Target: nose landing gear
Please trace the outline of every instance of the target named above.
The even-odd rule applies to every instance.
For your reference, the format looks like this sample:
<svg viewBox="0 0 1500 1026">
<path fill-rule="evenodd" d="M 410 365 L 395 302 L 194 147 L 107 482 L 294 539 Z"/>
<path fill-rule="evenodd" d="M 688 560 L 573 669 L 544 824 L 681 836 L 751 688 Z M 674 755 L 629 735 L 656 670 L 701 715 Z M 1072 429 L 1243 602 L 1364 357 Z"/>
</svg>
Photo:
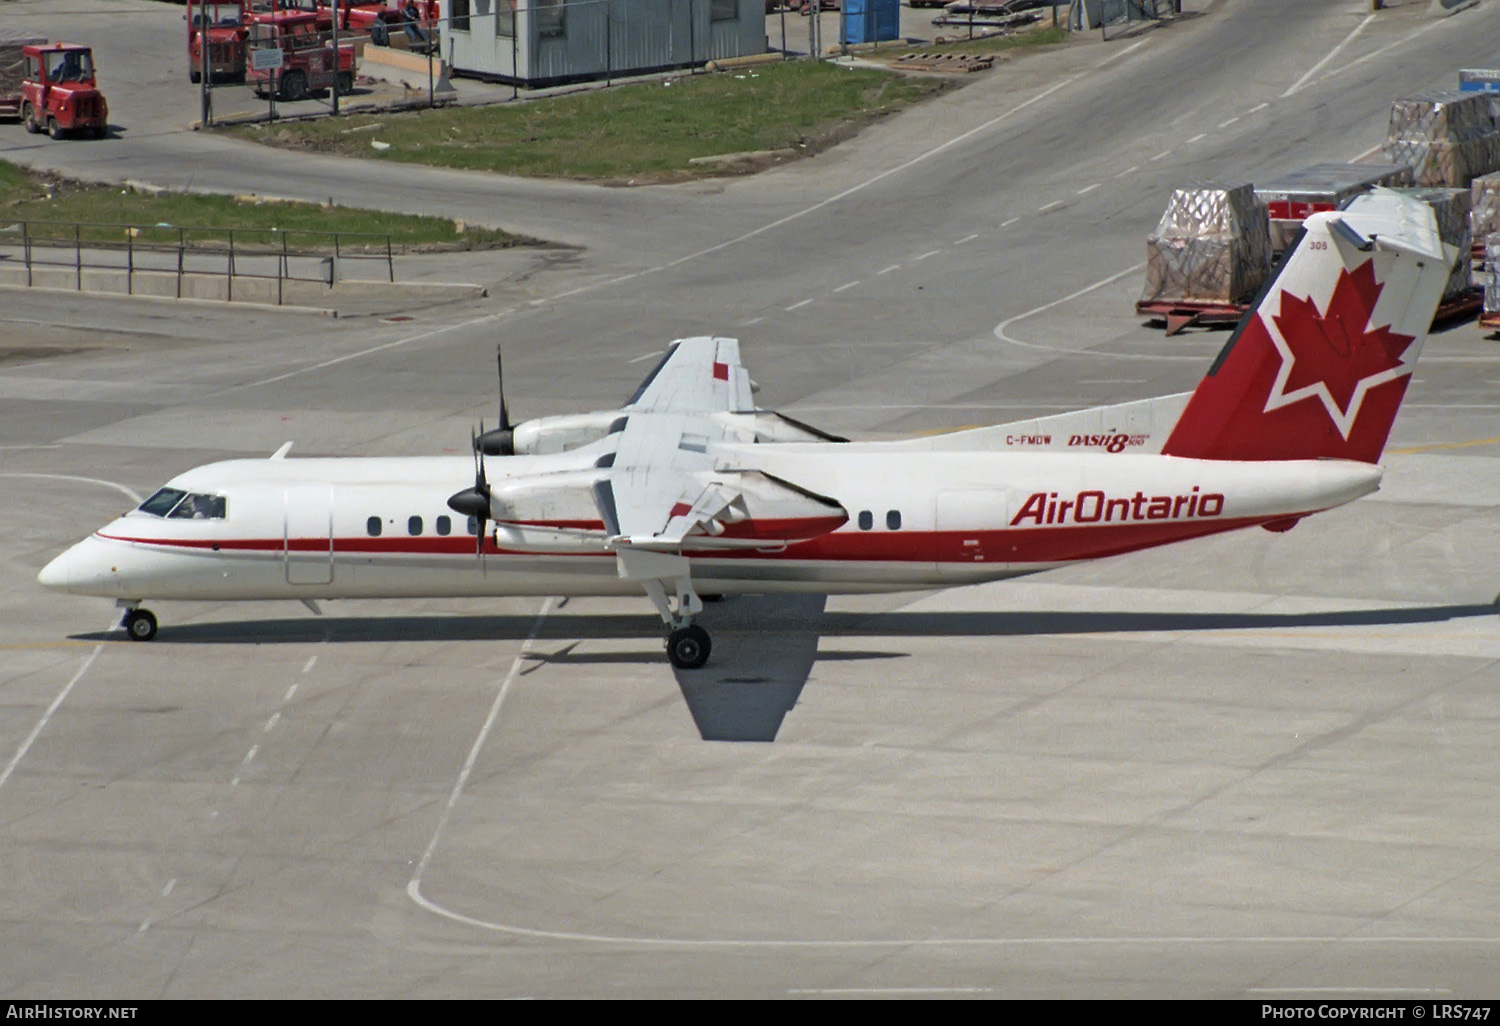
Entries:
<svg viewBox="0 0 1500 1026">
<path fill-rule="evenodd" d="M 158 624 L 156 616 L 150 610 L 139 608 L 130 608 L 126 612 L 120 623 L 132 641 L 150 641 L 156 636 Z"/>
</svg>

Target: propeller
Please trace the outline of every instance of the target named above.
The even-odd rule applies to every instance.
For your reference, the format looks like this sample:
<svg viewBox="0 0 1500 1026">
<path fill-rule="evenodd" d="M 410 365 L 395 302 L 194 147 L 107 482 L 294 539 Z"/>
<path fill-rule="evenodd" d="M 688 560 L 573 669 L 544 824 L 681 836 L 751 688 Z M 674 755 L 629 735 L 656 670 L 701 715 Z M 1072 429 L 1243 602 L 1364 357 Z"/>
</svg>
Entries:
<svg viewBox="0 0 1500 1026">
<path fill-rule="evenodd" d="M 488 484 L 479 440 L 484 434 L 482 421 L 477 436 L 471 429 L 471 447 L 474 451 L 475 467 L 475 482 L 473 486 L 455 493 L 448 498 L 446 505 L 455 512 L 476 519 L 478 528 L 476 534 L 476 556 L 483 557 L 483 545 L 487 524 L 491 514 L 491 492 Z"/>
<path fill-rule="evenodd" d="M 471 440 L 476 453 L 497 456 L 515 455 L 513 428 L 508 416 L 503 387 L 503 361 L 501 345 L 497 344 L 496 353 L 497 376 L 499 389 L 499 426 L 495 429 L 487 432 L 483 431 Z"/>
</svg>

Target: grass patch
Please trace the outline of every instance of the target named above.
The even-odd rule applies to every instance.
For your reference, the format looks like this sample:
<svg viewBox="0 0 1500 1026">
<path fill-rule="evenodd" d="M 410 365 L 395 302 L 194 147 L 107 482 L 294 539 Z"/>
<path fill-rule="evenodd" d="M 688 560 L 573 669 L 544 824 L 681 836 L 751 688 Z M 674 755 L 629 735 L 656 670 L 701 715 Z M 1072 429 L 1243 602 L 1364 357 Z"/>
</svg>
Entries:
<svg viewBox="0 0 1500 1026">
<path fill-rule="evenodd" d="M 810 61 L 766 64 L 593 90 L 517 104 L 355 116 L 228 129 L 244 137 L 276 145 L 378 159 L 533 176 L 602 180 L 668 181 L 725 173 L 723 165 L 691 165 L 692 158 L 756 151 L 793 150 L 810 153 L 851 135 L 859 126 L 952 86 L 950 82 Z"/>
<path fill-rule="evenodd" d="M 284 236 L 288 252 L 331 247 L 333 241 L 314 234 L 330 232 L 389 235 L 396 251 L 499 248 L 533 241 L 495 229 L 467 226 L 448 219 L 396 214 L 341 206 L 238 200 L 230 197 L 168 192 L 154 194 L 116 187 L 90 185 L 33 173 L 0 161 L 0 230 L 9 238 L 22 229 L 15 223 L 26 219 L 31 237 L 74 240 L 72 225 L 48 225 L 35 222 L 81 222 L 80 237 L 83 242 L 122 243 L 130 236 L 137 245 L 176 245 L 180 237 L 199 245 L 227 244 L 232 229 L 236 247 L 281 249 Z M 385 249 L 383 239 L 342 241 L 341 246 Z M 122 226 L 134 226 L 133 236 Z"/>
</svg>

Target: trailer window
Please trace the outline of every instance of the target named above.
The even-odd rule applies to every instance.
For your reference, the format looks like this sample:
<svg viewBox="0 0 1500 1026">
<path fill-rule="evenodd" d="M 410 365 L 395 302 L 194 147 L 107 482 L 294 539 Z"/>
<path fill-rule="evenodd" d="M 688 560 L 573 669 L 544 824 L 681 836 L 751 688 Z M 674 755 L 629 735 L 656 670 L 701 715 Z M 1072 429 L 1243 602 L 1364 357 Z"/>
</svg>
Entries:
<svg viewBox="0 0 1500 1026">
<path fill-rule="evenodd" d="M 451 7 L 450 28 L 456 31 L 470 31 L 470 0 L 452 0 Z"/>
<path fill-rule="evenodd" d="M 536 20 L 538 37 L 562 37 L 566 35 L 565 16 L 566 6 L 564 0 L 535 0 L 534 16 Z"/>
<path fill-rule="evenodd" d="M 201 494 L 189 494 L 172 510 L 169 516 L 176 519 L 224 519 L 226 514 L 226 501 L 224 497 Z"/>
<path fill-rule="evenodd" d="M 515 20 L 515 6 L 516 0 L 495 0 L 496 6 L 496 35 L 508 38 L 514 36 Z"/>
<path fill-rule="evenodd" d="M 188 494 L 181 490 L 169 488 L 161 488 L 138 507 L 139 511 L 160 517 L 164 517 Z"/>
</svg>

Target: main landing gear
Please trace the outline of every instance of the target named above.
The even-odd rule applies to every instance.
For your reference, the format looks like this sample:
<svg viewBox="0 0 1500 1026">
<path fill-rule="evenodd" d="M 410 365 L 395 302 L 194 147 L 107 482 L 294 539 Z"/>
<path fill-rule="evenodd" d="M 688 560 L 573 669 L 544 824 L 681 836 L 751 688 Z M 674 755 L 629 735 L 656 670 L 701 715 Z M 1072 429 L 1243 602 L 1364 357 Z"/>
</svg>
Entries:
<svg viewBox="0 0 1500 1026">
<path fill-rule="evenodd" d="M 143 642 L 152 640 L 157 635 L 158 623 L 156 616 L 150 610 L 134 607 L 127 609 L 121 622 L 122 626 L 131 640 Z"/>
<path fill-rule="evenodd" d="M 703 602 L 693 589 L 689 576 L 684 574 L 673 578 L 659 578 L 646 580 L 642 582 L 648 596 L 669 628 L 665 643 L 668 658 L 673 667 L 679 669 L 700 669 L 707 661 L 711 651 L 711 639 L 707 630 L 692 623 L 693 617 L 703 609 Z M 669 597 L 666 588 L 667 583 L 673 586 L 674 594 Z"/>
</svg>

